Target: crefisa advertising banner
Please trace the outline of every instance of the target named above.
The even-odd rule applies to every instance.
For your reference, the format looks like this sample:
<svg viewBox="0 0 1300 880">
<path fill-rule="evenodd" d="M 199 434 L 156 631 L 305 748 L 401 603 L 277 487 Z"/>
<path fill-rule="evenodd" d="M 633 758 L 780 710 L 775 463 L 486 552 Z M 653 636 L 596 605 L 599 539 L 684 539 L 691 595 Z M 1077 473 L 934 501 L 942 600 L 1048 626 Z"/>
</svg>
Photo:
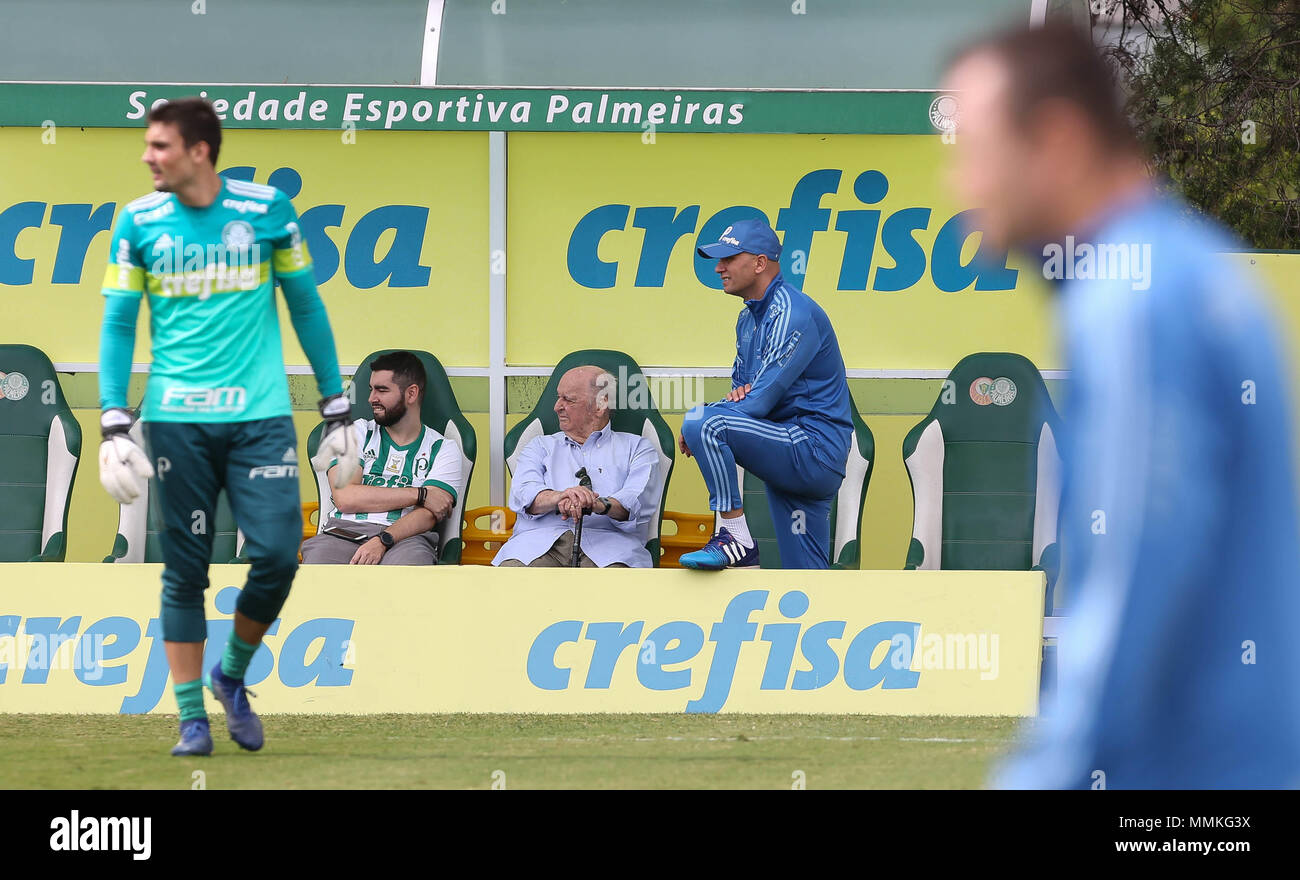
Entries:
<svg viewBox="0 0 1300 880">
<path fill-rule="evenodd" d="M 1032 715 L 1037 711 L 1044 585 L 1042 572 L 827 572 L 735 571 L 706 579 L 688 571 L 518 571 L 476 567 L 361 571 L 345 566 L 316 566 L 300 580 L 249 667 L 246 681 L 258 694 L 258 710 L 271 713 L 482 712 L 819 712 L 832 713 Z M 0 712 L 174 712 L 158 614 L 160 565 L 11 564 L 0 597 Z M 218 660 L 247 567 L 218 564 L 211 571 L 206 669 Z"/>
<path fill-rule="evenodd" d="M 783 238 L 782 271 L 828 309 L 849 368 L 941 371 L 972 351 L 1017 351 L 1044 369 L 1059 368 L 1040 273 L 984 246 L 976 218 L 956 204 L 935 172 L 946 148 L 933 136 L 659 133 L 512 132 L 509 137 L 506 213 L 508 246 L 495 252 L 489 246 L 488 135 L 482 132 L 230 130 L 218 162 L 225 176 L 275 185 L 293 198 L 344 361 L 388 346 L 431 350 L 448 366 L 487 366 L 490 283 L 497 273 L 507 276 L 507 363 L 551 365 L 568 351 L 592 344 L 627 351 L 647 366 L 729 366 L 737 304 L 722 294 L 714 265 L 694 252 L 740 218 L 763 216 Z M 0 291 L 11 334 L 43 349 L 59 364 L 97 361 L 99 290 L 114 218 L 123 205 L 149 191 L 140 129 L 0 129 L 0 147 L 23 172 L 0 179 Z M 285 321 L 285 352 L 291 363 L 306 363 Z M 147 361 L 147 335 L 140 333 L 136 361 Z"/>
<path fill-rule="evenodd" d="M 641 363 L 660 365 L 730 364 L 738 302 L 722 293 L 715 262 L 696 255 L 696 246 L 717 240 L 734 221 L 758 216 L 772 224 L 782 238 L 781 272 L 827 309 L 849 369 L 947 369 L 972 351 L 1016 351 L 1043 369 L 1059 369 L 1042 273 L 1013 255 L 985 248 L 975 215 L 957 204 L 935 169 L 943 167 L 945 146 L 936 137 L 863 135 L 659 135 L 652 144 L 628 135 L 524 132 L 509 135 L 510 188 L 507 353 L 510 363 L 553 363 L 554 337 L 579 332 L 604 346 L 634 352 Z"/>
<path fill-rule="evenodd" d="M 432 349 L 446 365 L 485 365 L 488 345 L 487 288 L 488 270 L 487 135 L 481 133 L 365 132 L 347 144 L 338 133 L 311 131 L 239 131 L 227 133 L 218 162 L 223 176 L 274 185 L 292 197 L 344 362 L 387 347 Z M 38 346 L 57 363 L 97 363 L 100 293 L 114 219 L 124 205 L 152 190 L 147 168 L 139 160 L 144 148 L 142 130 L 58 128 L 55 143 L 43 143 L 40 129 L 0 129 L 0 151 L 21 173 L 0 178 L 0 289 L 10 337 Z M 288 362 L 306 364 L 284 313 L 280 316 Z M 148 333 L 139 332 L 136 361 L 148 362 Z"/>
</svg>

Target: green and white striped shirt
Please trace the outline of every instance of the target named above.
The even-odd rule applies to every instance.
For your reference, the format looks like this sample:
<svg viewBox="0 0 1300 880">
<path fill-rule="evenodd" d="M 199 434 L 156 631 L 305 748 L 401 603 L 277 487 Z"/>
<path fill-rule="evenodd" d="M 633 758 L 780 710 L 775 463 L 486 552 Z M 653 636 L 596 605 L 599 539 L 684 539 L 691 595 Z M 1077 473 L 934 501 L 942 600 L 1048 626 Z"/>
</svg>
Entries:
<svg viewBox="0 0 1300 880">
<path fill-rule="evenodd" d="M 357 432 L 363 485 L 390 488 L 401 488 L 427 486 L 440 488 L 449 493 L 455 502 L 459 497 L 461 474 L 461 453 L 457 443 L 427 426 L 416 440 L 404 446 L 394 444 L 387 430 L 372 420 L 358 420 L 353 424 Z M 414 505 L 402 509 L 380 512 L 343 513 L 334 508 L 330 514 L 331 518 L 350 521 L 391 523 L 414 510 Z"/>
</svg>

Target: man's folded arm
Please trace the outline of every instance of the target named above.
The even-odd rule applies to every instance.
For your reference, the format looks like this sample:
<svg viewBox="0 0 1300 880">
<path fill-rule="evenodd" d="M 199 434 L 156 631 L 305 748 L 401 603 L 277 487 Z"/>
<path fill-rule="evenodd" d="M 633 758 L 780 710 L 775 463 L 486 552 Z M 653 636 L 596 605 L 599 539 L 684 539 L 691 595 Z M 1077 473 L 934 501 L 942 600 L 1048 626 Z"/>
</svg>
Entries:
<svg viewBox="0 0 1300 880">
<path fill-rule="evenodd" d="M 752 386 L 743 399 L 738 401 L 721 401 L 717 406 L 733 409 L 752 418 L 765 418 L 784 399 L 789 388 L 803 373 L 821 346 L 821 335 L 810 315 L 797 320 L 791 315 L 791 320 L 779 338 L 773 341 L 769 354 L 752 382 Z"/>
<path fill-rule="evenodd" d="M 334 506 L 342 513 L 360 513 L 383 512 L 402 509 L 416 504 L 418 499 L 418 490 L 412 487 L 406 488 L 394 488 L 363 485 L 360 470 L 355 475 L 352 482 L 343 487 L 333 489 L 332 494 Z M 328 474 L 332 481 L 334 467 L 330 467 Z"/>
<path fill-rule="evenodd" d="M 417 507 L 416 509 L 404 515 L 389 526 L 387 530 L 392 536 L 395 542 L 410 537 L 426 533 L 435 527 L 436 523 L 435 517 L 427 508 Z"/>
</svg>

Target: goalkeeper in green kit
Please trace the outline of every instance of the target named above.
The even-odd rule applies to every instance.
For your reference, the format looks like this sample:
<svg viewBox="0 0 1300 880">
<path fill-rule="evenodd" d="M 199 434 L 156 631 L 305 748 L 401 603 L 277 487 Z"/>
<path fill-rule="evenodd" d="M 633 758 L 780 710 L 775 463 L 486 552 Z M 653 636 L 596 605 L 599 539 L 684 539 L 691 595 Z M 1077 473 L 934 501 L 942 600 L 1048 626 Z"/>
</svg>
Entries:
<svg viewBox="0 0 1300 880">
<path fill-rule="evenodd" d="M 202 693 L 205 680 L 224 709 L 231 738 L 244 749 L 257 750 L 263 745 L 262 724 L 249 705 L 243 676 L 251 658 L 285 601 L 297 569 L 301 527 L 297 450 L 275 301 L 275 285 L 281 286 L 294 329 L 314 371 L 327 427 L 315 461 L 337 461 L 336 485 L 347 485 L 359 463 L 331 329 L 290 199 L 273 187 L 222 178 L 214 170 L 221 143 L 221 124 L 208 101 L 188 97 L 157 106 L 149 113 L 143 160 L 151 171 L 155 191 L 124 206 L 115 227 L 104 285 L 105 309 L 101 333 L 100 389 L 103 439 L 99 456 L 101 483 L 120 504 L 132 503 L 152 476 L 162 518 L 162 634 L 179 710 L 180 739 L 172 755 L 208 755 L 213 747 Z M 205 598 L 218 494 L 224 487 L 251 563 L 221 660 L 204 675 Z M 126 397 L 140 301 L 148 295 L 153 362 L 141 414 L 147 453 L 128 434 L 135 420 Z"/>
</svg>

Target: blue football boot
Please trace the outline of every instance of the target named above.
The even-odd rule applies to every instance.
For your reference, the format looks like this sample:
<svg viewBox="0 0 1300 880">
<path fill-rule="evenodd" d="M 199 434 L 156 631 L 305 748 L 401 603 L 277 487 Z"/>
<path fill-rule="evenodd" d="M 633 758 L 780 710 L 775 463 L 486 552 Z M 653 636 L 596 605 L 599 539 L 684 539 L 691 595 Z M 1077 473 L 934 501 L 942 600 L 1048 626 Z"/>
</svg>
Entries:
<svg viewBox="0 0 1300 880">
<path fill-rule="evenodd" d="M 227 725 L 231 739 L 244 749 L 252 751 L 259 750 L 263 745 L 264 739 L 261 721 L 251 709 L 247 698 L 250 692 L 245 688 L 242 680 L 234 679 L 223 674 L 219 661 L 210 671 L 207 682 L 214 695 L 226 712 Z"/>
<path fill-rule="evenodd" d="M 180 741 L 171 749 L 171 756 L 210 756 L 214 748 L 210 732 L 209 721 L 205 718 L 180 721 Z"/>
<path fill-rule="evenodd" d="M 742 544 L 724 527 L 719 530 L 702 549 L 681 555 L 679 562 L 684 567 L 699 570 L 720 570 L 726 568 L 759 568 L 759 555 L 757 547 L 747 548 Z"/>
</svg>

